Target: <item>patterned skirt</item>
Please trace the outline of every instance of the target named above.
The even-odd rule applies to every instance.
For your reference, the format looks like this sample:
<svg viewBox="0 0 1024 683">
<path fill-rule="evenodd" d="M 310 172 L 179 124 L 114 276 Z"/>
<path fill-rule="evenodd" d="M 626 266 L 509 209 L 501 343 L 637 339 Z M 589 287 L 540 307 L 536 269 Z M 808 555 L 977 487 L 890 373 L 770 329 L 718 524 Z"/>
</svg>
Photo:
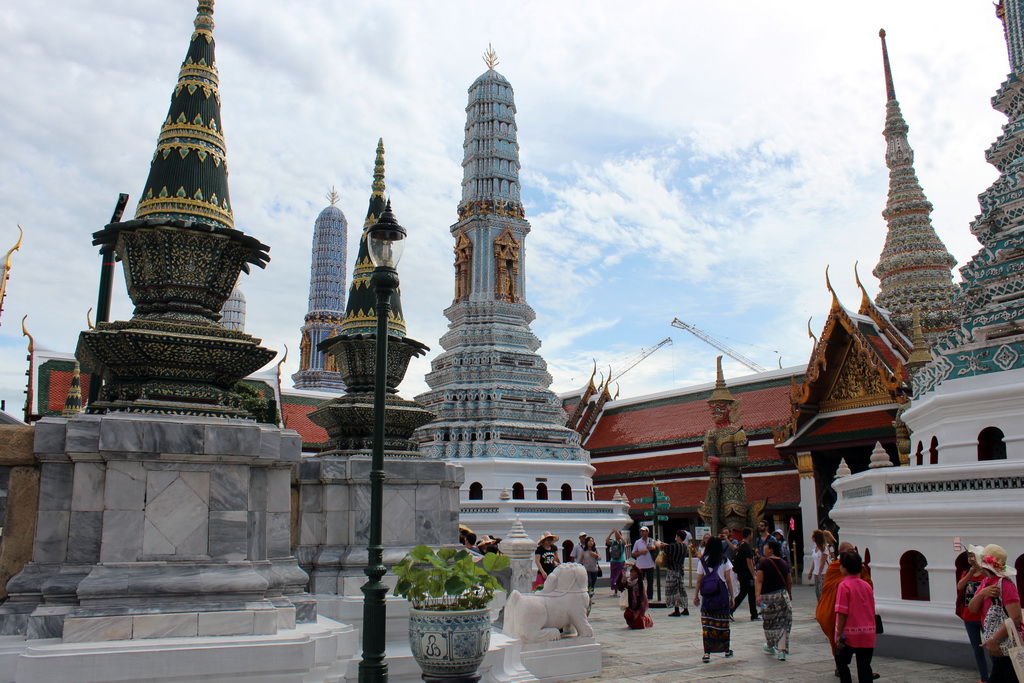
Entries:
<svg viewBox="0 0 1024 683">
<path fill-rule="evenodd" d="M 789 638 L 792 626 L 792 607 L 790 598 L 786 590 L 782 589 L 768 594 L 762 594 L 761 599 L 764 605 L 763 620 L 763 628 L 768 646 L 784 652 L 788 652 Z"/>
<path fill-rule="evenodd" d="M 618 591 L 617 586 L 623 570 L 624 564 L 623 562 L 610 562 L 610 585 L 612 590 L 616 592 Z"/>
<path fill-rule="evenodd" d="M 711 612 L 701 611 L 701 618 L 704 653 L 723 653 L 730 650 L 730 614 L 729 610 Z"/>
<path fill-rule="evenodd" d="M 670 569 L 666 570 L 665 593 L 666 606 L 679 610 L 686 609 L 687 595 L 682 572 Z"/>
</svg>

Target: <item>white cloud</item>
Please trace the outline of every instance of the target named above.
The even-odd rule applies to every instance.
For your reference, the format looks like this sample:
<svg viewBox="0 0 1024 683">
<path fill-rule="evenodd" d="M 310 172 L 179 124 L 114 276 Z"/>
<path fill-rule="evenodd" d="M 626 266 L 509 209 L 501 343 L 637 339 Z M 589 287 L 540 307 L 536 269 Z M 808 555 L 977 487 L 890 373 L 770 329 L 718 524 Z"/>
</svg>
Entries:
<svg viewBox="0 0 1024 683">
<path fill-rule="evenodd" d="M 829 304 L 821 273 L 830 262 L 833 281 L 849 306 L 857 303 L 851 265 L 858 259 L 866 286 L 884 240 L 883 91 L 877 28 L 885 24 L 896 82 L 924 190 L 935 205 L 935 228 L 962 264 L 978 249 L 966 225 L 977 212 L 976 197 L 996 176 L 981 157 L 1004 121 L 987 103 L 1007 70 L 1000 26 L 988 6 L 944 0 L 872 1 L 832 8 L 805 0 L 778 6 L 651 2 L 642 13 L 615 2 L 436 3 L 304 0 L 296 3 L 218 3 L 215 18 L 233 201 L 239 227 L 272 246 L 270 268 L 242 279 L 248 300 L 248 330 L 274 349 L 295 348 L 306 305 L 312 224 L 333 184 L 350 223 L 350 257 L 364 216 L 377 137 L 386 139 L 389 190 L 397 216 L 410 232 L 410 247 L 401 268 L 409 334 L 438 350 L 453 289 L 450 227 L 459 201 L 466 88 L 484 68 L 478 57 L 491 41 L 516 92 L 525 196 L 533 231 L 527 241 L 528 298 L 539 314 L 534 325 L 558 387 L 582 384 L 593 362 L 614 363 L 672 334 L 676 341 L 623 377 L 624 396 L 709 378 L 715 351 L 668 325 L 677 316 L 720 335 L 757 345 L 737 349 L 772 367 L 776 357 L 756 347 L 779 349 L 787 365 L 807 359 L 806 318 L 814 314 L 817 334 Z M 15 241 L 17 221 L 26 227 L 25 247 L 16 255 L 0 330 L 0 398 L 21 405 L 25 366 L 18 322 L 25 313 L 40 345 L 71 350 L 94 302 L 98 259 L 89 237 L 107 221 L 118 192 L 130 192 L 133 211 L 191 29 L 192 7 L 170 1 L 57 2 L 0 7 L 0 58 L 7 67 L 0 108 L 0 248 Z M 402 394 L 421 392 L 427 360 L 413 362 Z M 114 317 L 130 317 L 131 305 L 118 279 Z M 295 371 L 298 353 L 291 353 L 286 373 Z"/>
</svg>

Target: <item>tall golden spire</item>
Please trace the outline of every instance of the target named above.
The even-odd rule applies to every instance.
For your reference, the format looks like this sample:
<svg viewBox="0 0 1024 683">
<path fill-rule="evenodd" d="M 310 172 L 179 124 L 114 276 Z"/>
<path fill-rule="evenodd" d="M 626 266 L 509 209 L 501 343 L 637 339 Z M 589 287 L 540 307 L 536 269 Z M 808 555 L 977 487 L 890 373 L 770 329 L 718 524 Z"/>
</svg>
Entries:
<svg viewBox="0 0 1024 683">
<path fill-rule="evenodd" d="M 330 191 L 327 196 L 331 206 L 335 206 L 340 198 L 333 185 Z"/>
</svg>

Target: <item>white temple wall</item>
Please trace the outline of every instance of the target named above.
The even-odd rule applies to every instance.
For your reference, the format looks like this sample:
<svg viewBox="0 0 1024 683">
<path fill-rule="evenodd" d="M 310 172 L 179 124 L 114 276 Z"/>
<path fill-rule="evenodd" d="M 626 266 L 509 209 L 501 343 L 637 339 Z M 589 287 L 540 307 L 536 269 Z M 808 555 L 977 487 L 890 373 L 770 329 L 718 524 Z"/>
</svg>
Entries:
<svg viewBox="0 0 1024 683">
<path fill-rule="evenodd" d="M 929 462 L 928 451 L 933 436 L 938 440 L 938 465 L 978 463 L 978 434 L 987 427 L 997 427 L 1003 432 L 1008 460 L 1024 460 L 1024 368 L 990 375 L 981 375 L 959 379 L 946 380 L 937 389 L 914 401 L 911 408 L 906 411 L 903 418 L 912 431 L 911 464 L 915 464 L 918 443 L 923 445 L 925 465 Z"/>
<path fill-rule="evenodd" d="M 830 515 L 840 526 L 840 539 L 855 544 L 862 554 L 869 551 L 877 610 L 884 620 L 885 636 L 880 640 L 879 651 L 913 646 L 923 654 L 920 659 L 972 665 L 962 622 L 954 613 L 956 571 L 954 562 L 963 550 L 954 546 L 955 540 L 978 545 L 998 543 L 1007 550 L 1011 565 L 1024 553 L 1024 459 L 978 462 L 965 464 L 878 468 L 840 479 L 833 484 L 839 498 Z M 910 550 L 924 555 L 929 599 L 904 599 L 904 577 L 911 569 L 901 569 L 901 561 Z"/>
</svg>

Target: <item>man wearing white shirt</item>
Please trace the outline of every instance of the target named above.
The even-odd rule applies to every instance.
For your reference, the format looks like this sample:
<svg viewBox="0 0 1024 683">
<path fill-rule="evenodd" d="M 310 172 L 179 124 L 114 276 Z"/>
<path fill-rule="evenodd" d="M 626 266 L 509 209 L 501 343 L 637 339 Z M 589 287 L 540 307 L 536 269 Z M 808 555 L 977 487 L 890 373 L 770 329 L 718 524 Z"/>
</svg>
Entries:
<svg viewBox="0 0 1024 683">
<path fill-rule="evenodd" d="M 648 600 L 653 599 L 653 583 L 655 567 L 655 562 L 650 550 L 653 546 L 653 542 L 649 539 L 649 529 L 645 526 L 641 526 L 640 531 L 641 536 L 633 545 L 632 556 L 636 561 L 636 567 L 643 572 Z"/>
</svg>

